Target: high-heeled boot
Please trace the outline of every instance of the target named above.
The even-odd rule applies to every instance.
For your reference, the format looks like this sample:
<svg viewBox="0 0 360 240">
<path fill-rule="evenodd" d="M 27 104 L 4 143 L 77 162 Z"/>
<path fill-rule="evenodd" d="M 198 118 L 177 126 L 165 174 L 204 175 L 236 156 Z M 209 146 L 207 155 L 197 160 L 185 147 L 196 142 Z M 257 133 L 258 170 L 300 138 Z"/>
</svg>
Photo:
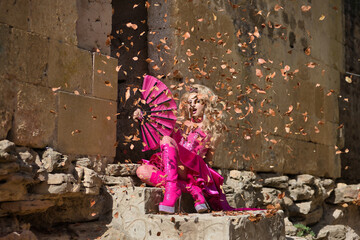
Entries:
<svg viewBox="0 0 360 240">
<path fill-rule="evenodd" d="M 182 180 L 180 180 L 179 183 L 180 188 L 182 192 L 187 192 L 191 194 L 194 200 L 194 206 L 197 212 L 199 213 L 203 213 L 208 211 L 209 209 L 207 206 L 207 204 L 201 188 L 191 183 L 188 183 Z"/>
<path fill-rule="evenodd" d="M 173 147 L 169 146 L 169 144 L 164 144 L 161 146 L 162 154 L 162 160 L 164 164 L 165 180 L 166 181 L 165 186 L 165 190 L 164 197 L 163 201 L 159 205 L 159 211 L 162 213 L 166 213 L 171 214 L 175 212 L 175 204 L 181 195 L 181 191 L 178 185 L 177 161 L 177 150 Z"/>
</svg>

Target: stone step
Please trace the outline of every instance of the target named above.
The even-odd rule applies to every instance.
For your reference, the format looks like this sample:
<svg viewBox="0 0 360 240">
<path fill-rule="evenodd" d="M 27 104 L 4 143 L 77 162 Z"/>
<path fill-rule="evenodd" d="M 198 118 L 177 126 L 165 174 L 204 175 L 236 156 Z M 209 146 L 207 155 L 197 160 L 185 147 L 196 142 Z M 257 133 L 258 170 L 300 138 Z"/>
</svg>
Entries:
<svg viewBox="0 0 360 240">
<path fill-rule="evenodd" d="M 271 214 L 267 214 L 266 211 L 238 212 L 215 212 L 202 214 L 192 213 L 181 213 L 170 215 L 165 215 L 157 214 L 158 210 L 158 204 L 162 199 L 162 189 L 145 187 L 137 187 L 129 188 L 114 186 L 108 188 L 113 200 L 112 213 L 112 222 L 107 226 L 114 232 L 121 232 L 129 239 L 189 239 L 193 240 L 218 239 L 285 239 L 285 234 L 284 213 L 281 211 Z M 183 200 L 182 205 L 193 205 L 193 201 L 187 200 Z M 111 239 L 111 233 L 101 239 Z"/>
<path fill-rule="evenodd" d="M 108 175 L 116 177 L 121 176 L 121 177 L 128 176 L 136 176 L 136 171 L 140 164 L 134 164 L 130 163 L 126 164 L 122 164 L 118 163 L 119 164 L 108 164 L 105 171 L 106 173 L 106 175 Z"/>
</svg>

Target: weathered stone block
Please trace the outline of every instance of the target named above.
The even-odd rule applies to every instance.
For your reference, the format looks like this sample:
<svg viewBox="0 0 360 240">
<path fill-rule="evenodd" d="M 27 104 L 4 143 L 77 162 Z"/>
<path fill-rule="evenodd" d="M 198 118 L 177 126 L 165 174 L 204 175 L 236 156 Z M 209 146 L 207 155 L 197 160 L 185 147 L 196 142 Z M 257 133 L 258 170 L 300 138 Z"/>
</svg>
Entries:
<svg viewBox="0 0 360 240">
<path fill-rule="evenodd" d="M 262 188 L 263 200 L 264 205 L 272 204 L 273 205 L 281 201 L 278 197 L 279 194 L 281 194 L 281 191 L 273 188 L 269 188 L 265 187 L 263 188 Z"/>
<path fill-rule="evenodd" d="M 57 141 L 56 145 L 58 150 L 63 153 L 67 153 L 92 155 L 115 156 L 116 128 L 115 119 L 116 121 L 116 102 L 86 97 L 63 92 L 59 92 L 58 95 L 59 110 L 57 136 Z"/>
<path fill-rule="evenodd" d="M 70 159 L 65 155 L 53 150 L 52 148 L 48 148 L 43 154 L 41 159 L 42 165 L 47 172 L 66 172 L 70 169 L 71 163 Z"/>
<path fill-rule="evenodd" d="M 31 1 L 30 8 L 29 27 L 32 32 L 35 32 L 45 36 L 48 36 L 54 39 L 61 40 L 73 44 L 77 44 L 76 29 L 76 22 L 78 15 L 76 5 L 76 1 L 70 0 L 61 1 L 61 0 L 50 1 L 42 0 L 35 1 Z"/>
<path fill-rule="evenodd" d="M 315 180 L 315 177 L 311 175 L 307 174 L 300 174 L 302 175 L 298 175 L 297 178 L 297 182 L 302 185 L 305 184 L 309 185 L 313 185 Z"/>
<path fill-rule="evenodd" d="M 110 0 L 100 1 L 95 1 L 79 0 L 81 1 L 76 1 L 78 17 L 76 23 L 76 33 L 78 40 L 78 46 L 85 49 L 92 51 L 95 49 L 99 49 L 101 53 L 105 54 L 110 55 L 110 46 L 107 42 L 107 36 L 111 33 L 112 21 L 112 6 Z"/>
<path fill-rule="evenodd" d="M 110 175 L 111 176 L 135 176 L 137 168 L 141 165 L 138 164 L 108 164 L 106 170 L 106 174 Z"/>
<path fill-rule="evenodd" d="M 100 178 L 97 173 L 93 170 L 92 169 L 84 168 L 84 174 L 83 185 L 87 188 L 100 187 L 102 183 L 101 179 Z"/>
<path fill-rule="evenodd" d="M 344 225 L 327 225 L 329 226 L 324 226 L 319 232 L 317 236 L 318 239 L 359 239 L 360 237 L 353 229 Z"/>
<path fill-rule="evenodd" d="M 277 188 L 283 189 L 281 188 L 287 188 L 288 186 L 288 179 L 290 179 L 286 176 L 281 176 L 277 177 L 272 177 L 264 179 L 263 185 L 265 186 Z"/>
<path fill-rule="evenodd" d="M 290 194 L 290 197 L 295 201 L 309 200 L 313 197 L 315 192 L 311 187 L 307 185 L 298 184 L 294 186 L 292 185 L 290 185 L 288 190 Z"/>
<path fill-rule="evenodd" d="M 19 163 L 15 162 L 11 162 L 9 163 L 3 163 L 1 164 L 0 175 L 7 175 L 11 173 L 18 172 L 20 170 L 20 166 Z"/>
<path fill-rule="evenodd" d="M 29 240 L 38 240 L 38 238 L 34 233 L 29 230 L 22 230 L 24 231 L 14 232 L 10 233 L 3 237 L 5 238 L 2 239 L 11 240 L 20 240 L 24 239 Z"/>
<path fill-rule="evenodd" d="M 25 200 L 28 191 L 26 185 L 34 183 L 34 179 L 30 176 L 26 174 L 17 173 L 13 173 L 13 174 L 2 176 L 0 178 L 3 183 L 0 186 L 0 202 L 8 201 L 12 201 Z"/>
<path fill-rule="evenodd" d="M 347 203 L 351 202 L 359 198 L 360 194 L 360 184 L 354 185 L 345 185 L 347 184 L 342 185 L 338 184 L 338 185 L 335 189 L 333 194 L 328 201 L 334 204 Z"/>
<path fill-rule="evenodd" d="M 174 215 L 170 216 L 166 215 L 146 214 L 146 209 L 151 210 L 146 206 L 146 202 L 152 201 L 151 206 L 154 206 L 154 202 L 160 202 L 162 197 L 159 193 L 151 196 L 146 194 L 148 188 L 135 188 L 135 190 L 127 188 L 111 188 L 110 192 L 113 192 L 113 201 L 117 203 L 113 208 L 111 228 L 125 231 L 127 236 L 137 239 L 155 239 L 159 238 L 184 239 L 278 239 L 284 239 L 285 229 L 283 218 L 283 213 L 281 210 L 271 217 L 265 218 L 265 212 L 252 212 L 253 215 L 258 214 L 259 221 L 255 223 L 249 220 L 250 213 L 243 213 L 236 216 L 228 216 L 223 213 Z"/>
<path fill-rule="evenodd" d="M 293 174 L 306 173 L 317 176 L 334 177 L 340 177 L 339 159 L 336 158 L 334 147 L 320 144 L 316 144 L 309 142 L 300 141 L 291 139 L 287 139 L 283 139 L 282 144 L 277 144 L 274 148 L 280 147 L 283 149 L 277 149 L 286 155 L 283 173 L 289 174 Z M 309 159 L 317 159 L 315 161 Z"/>
<path fill-rule="evenodd" d="M 10 131 L 10 135 L 9 139 L 17 145 L 26 146 L 37 148 L 42 148 L 51 144 L 55 128 L 55 118 L 56 114 L 55 109 L 55 97 L 50 89 L 47 88 L 24 83 L 19 83 L 17 91 L 17 103 L 15 111 L 12 129 Z"/>
<path fill-rule="evenodd" d="M 0 63 L 2 67 L 0 69 L 0 75 L 1 79 L 0 84 L 2 80 L 2 79 L 6 77 L 4 76 L 6 72 L 9 59 L 10 49 L 10 44 L 12 40 L 11 37 L 11 29 L 8 25 L 0 23 Z M 4 2 L 0 3 L 1 4 Z"/>
<path fill-rule="evenodd" d="M 26 31 L 16 29 L 12 29 L 11 34 L 11 41 L 9 50 L 9 56 L 7 66 L 7 73 L 5 76 L 10 79 L 16 79 L 25 82 L 47 86 L 49 53 L 49 49 L 50 45 L 48 38 L 45 37 L 38 34 L 30 33 Z"/>
<path fill-rule="evenodd" d="M 111 185 L 128 186 L 126 187 L 134 186 L 134 182 L 132 178 L 130 177 L 121 177 L 107 176 L 103 176 L 102 178 L 105 184 L 107 185 Z"/>
<path fill-rule="evenodd" d="M 7 80 L 3 78 L 0 75 L 0 90 L 1 88 L 0 95 L 0 140 L 5 139 L 7 136 L 12 126 L 14 113 L 16 106 L 15 101 L 16 103 L 16 86 L 17 86 L 15 81 Z M 1 61 L 2 55 L 1 50 L 0 51 L 0 63 Z M 0 48 L 2 47 L 0 42 Z M 1 32 L 0 34 L 0 39 L 1 37 Z"/>
<path fill-rule="evenodd" d="M 56 174 L 48 174 L 47 184 L 48 183 L 50 185 L 54 185 L 59 184 L 66 183 L 68 182 L 73 183 L 77 182 L 74 177 L 74 176 L 70 174 L 58 173 Z"/>
<path fill-rule="evenodd" d="M 118 80 L 117 76 L 116 67 L 118 63 L 117 59 L 107 56 L 96 53 L 93 53 L 94 65 L 93 92 L 93 96 L 95 97 L 117 101 L 118 84 Z"/>
<path fill-rule="evenodd" d="M 88 95 L 91 93 L 92 75 L 93 77 L 92 68 L 92 54 L 88 51 L 80 49 L 78 47 L 54 40 L 50 42 L 49 62 L 48 71 L 48 83 L 50 87 L 61 87 L 62 90 L 72 92 L 76 90 L 78 94 L 84 95 Z"/>
<path fill-rule="evenodd" d="M 5 139 L 8 133 L 11 128 L 12 122 L 12 113 L 8 111 L 4 110 L 0 110 L 0 139 Z"/>
<path fill-rule="evenodd" d="M 13 162 L 17 160 L 18 159 L 14 156 L 15 150 L 15 145 L 13 142 L 9 142 L 11 141 L 5 139 L 0 141 L 0 162 Z"/>
<path fill-rule="evenodd" d="M 33 200 L 31 201 L 23 201 L 7 202 L 1 203 L 0 208 L 8 213 L 10 213 L 18 215 L 23 215 L 30 214 L 36 212 L 36 213 L 45 211 L 50 207 L 54 206 L 56 201 L 52 200 Z"/>
<path fill-rule="evenodd" d="M 9 0 L 4 0 L 0 2 L 0 21 L 1 23 L 5 23 L 14 27 L 19 28 L 24 30 L 28 30 L 28 19 L 30 12 L 30 1 L 26 0 L 13 1 Z"/>
</svg>

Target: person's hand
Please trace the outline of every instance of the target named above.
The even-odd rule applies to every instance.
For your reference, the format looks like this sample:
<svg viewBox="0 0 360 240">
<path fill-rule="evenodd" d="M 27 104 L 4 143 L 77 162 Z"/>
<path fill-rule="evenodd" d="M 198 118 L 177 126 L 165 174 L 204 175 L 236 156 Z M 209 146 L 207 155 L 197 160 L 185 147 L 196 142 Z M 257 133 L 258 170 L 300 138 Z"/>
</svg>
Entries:
<svg viewBox="0 0 360 240">
<path fill-rule="evenodd" d="M 133 118 L 135 122 L 139 122 L 137 121 L 141 120 L 142 116 L 143 116 L 142 112 L 140 108 L 138 108 L 134 111 L 133 116 Z"/>
</svg>

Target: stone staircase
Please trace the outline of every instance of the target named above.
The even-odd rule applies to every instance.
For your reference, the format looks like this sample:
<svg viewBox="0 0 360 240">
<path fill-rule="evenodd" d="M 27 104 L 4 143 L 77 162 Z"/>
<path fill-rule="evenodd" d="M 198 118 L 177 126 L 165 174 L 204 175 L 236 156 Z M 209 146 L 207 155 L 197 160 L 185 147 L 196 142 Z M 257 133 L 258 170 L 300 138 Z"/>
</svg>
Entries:
<svg viewBox="0 0 360 240">
<path fill-rule="evenodd" d="M 111 213 L 111 221 L 106 225 L 107 231 L 102 231 L 102 235 L 95 239 L 182 239 L 200 240 L 215 239 L 221 240 L 232 239 L 285 239 L 284 213 L 280 211 L 225 212 L 214 212 L 202 214 L 197 214 L 193 206 L 193 201 L 190 195 L 184 194 L 176 214 L 170 215 L 162 215 L 158 213 L 158 204 L 162 201 L 163 195 L 163 190 L 159 188 L 140 186 L 138 181 L 136 180 L 135 173 L 137 165 L 133 164 L 111 164 L 107 169 L 107 175 L 104 180 L 108 182 L 107 190 L 112 200 L 112 206 L 108 206 Z M 83 232 L 81 224 L 72 228 L 80 237 Z M 109 184 L 109 179 L 111 179 L 113 184 Z"/>
</svg>

